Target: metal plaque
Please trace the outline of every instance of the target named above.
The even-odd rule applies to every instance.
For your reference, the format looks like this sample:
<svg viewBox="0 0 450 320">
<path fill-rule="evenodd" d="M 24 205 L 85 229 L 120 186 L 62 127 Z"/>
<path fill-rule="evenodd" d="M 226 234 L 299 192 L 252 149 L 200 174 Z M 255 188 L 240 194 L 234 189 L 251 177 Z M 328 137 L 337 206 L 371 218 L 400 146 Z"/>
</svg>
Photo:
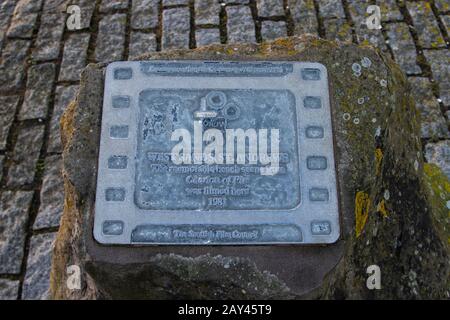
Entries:
<svg viewBox="0 0 450 320">
<path fill-rule="evenodd" d="M 319 63 L 291 62 L 147 61 L 143 62 L 116 62 L 108 65 L 106 74 L 95 213 L 94 238 L 102 244 L 192 245 L 320 244 L 336 242 L 340 233 L 337 189 L 327 69 Z"/>
</svg>

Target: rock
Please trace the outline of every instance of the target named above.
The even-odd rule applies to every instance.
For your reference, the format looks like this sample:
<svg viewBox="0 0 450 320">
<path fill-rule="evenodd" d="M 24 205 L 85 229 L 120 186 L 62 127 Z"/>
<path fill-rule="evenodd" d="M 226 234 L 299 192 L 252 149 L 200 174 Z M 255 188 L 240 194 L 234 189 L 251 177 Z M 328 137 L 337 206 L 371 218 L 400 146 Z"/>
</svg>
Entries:
<svg viewBox="0 0 450 320">
<path fill-rule="evenodd" d="M 16 300 L 18 295 L 19 287 L 19 281 L 15 281 L 4 279 L 0 279 L 0 299 L 3 300 Z"/>
<path fill-rule="evenodd" d="M 376 299 L 443 298 L 448 297 L 450 266 L 448 242 L 448 220 L 442 220 L 443 212 L 447 213 L 446 201 L 450 200 L 447 192 L 440 196 L 442 201 L 436 201 L 436 190 L 445 189 L 449 181 L 435 168 L 424 173 L 421 149 L 419 115 L 410 96 L 407 81 L 400 69 L 393 61 L 369 46 L 334 42 L 307 36 L 281 39 L 263 44 L 214 45 L 197 49 L 152 53 L 140 59 L 270 60 L 317 61 L 328 68 L 335 140 L 342 228 L 340 241 L 328 246 L 251 246 L 225 247 L 103 246 L 95 242 L 92 235 L 96 181 L 96 172 L 105 64 L 90 65 L 84 70 L 77 99 L 70 104 L 62 119 L 63 171 L 65 190 L 65 208 L 55 246 L 51 276 L 51 295 L 55 299 L 106 298 L 172 298 L 232 299 L 307 298 L 335 299 L 340 298 Z M 378 265 L 382 273 L 382 290 L 368 290 L 366 269 L 372 265 Z M 75 264 L 81 269 L 82 290 L 68 290 L 66 268 Z M 360 75 L 351 69 L 355 63 L 362 65 Z"/>
<path fill-rule="evenodd" d="M 21 262 L 23 257 L 24 251 L 26 231 L 28 220 L 28 213 L 33 196 L 33 192 L 18 191 L 18 192 L 6 191 L 2 193 L 0 200 L 0 273 L 7 274 L 19 274 L 21 269 Z"/>
<path fill-rule="evenodd" d="M 58 154 L 54 156 L 50 156 L 46 159 L 40 199 L 41 201 L 38 213 L 33 226 L 33 229 L 38 229 L 58 227 L 61 215 L 62 215 L 64 199 L 64 187 L 61 178 L 61 158 Z"/>
<path fill-rule="evenodd" d="M 22 294 L 22 299 L 29 300 L 45 300 L 49 298 L 49 277 L 51 265 L 51 255 L 56 234 L 54 233 L 50 233 L 46 234 L 41 234 L 31 237 L 30 250 L 27 263 L 27 269 L 23 285 Z"/>
<path fill-rule="evenodd" d="M 440 167 L 450 180 L 450 141 L 446 140 L 435 143 L 430 143 L 426 144 L 425 149 L 425 156 L 428 163 L 434 164 Z"/>
</svg>

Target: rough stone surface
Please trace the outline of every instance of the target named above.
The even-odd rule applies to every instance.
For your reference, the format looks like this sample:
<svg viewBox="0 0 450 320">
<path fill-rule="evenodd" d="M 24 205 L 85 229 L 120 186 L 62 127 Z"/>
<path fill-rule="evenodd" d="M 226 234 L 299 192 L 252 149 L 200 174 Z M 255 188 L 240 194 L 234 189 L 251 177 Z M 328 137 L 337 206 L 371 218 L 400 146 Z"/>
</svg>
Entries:
<svg viewBox="0 0 450 320">
<path fill-rule="evenodd" d="M 17 109 L 19 101 L 19 96 L 7 96 L 5 97 L 0 97 L 0 150 L 4 150 L 6 147 L 8 135 L 13 122 L 15 113 Z"/>
<path fill-rule="evenodd" d="M 54 14 L 50 13 L 48 14 L 44 14 L 41 20 L 42 20 L 39 31 L 37 37 L 34 51 L 32 55 L 33 59 L 37 61 L 45 61 L 57 59 L 59 55 L 60 48 L 60 44 L 65 26 L 66 19 L 66 15 L 59 13 Z"/>
<path fill-rule="evenodd" d="M 435 18 L 432 10 L 431 5 L 428 1 L 423 1 L 415 2 L 407 1 L 406 5 L 411 16 L 413 20 L 413 23 L 418 35 L 419 40 L 419 44 L 424 48 L 433 48 L 446 47 L 445 41 L 440 31 L 439 26 Z"/>
<path fill-rule="evenodd" d="M 79 81 L 80 77 L 80 73 L 86 64 L 88 47 L 90 38 L 90 34 L 86 33 L 74 33 L 65 41 L 64 51 L 59 74 L 59 81 Z"/>
<path fill-rule="evenodd" d="M 4 40 L 7 32 L 8 27 L 12 17 L 12 14 L 14 10 L 16 2 L 16 0 L 6 0 L 0 3 L 0 47 L 3 47 Z"/>
<path fill-rule="evenodd" d="M 109 62 L 123 59 L 125 48 L 126 14 L 115 14 L 117 15 L 106 16 L 99 22 L 99 31 L 96 48 L 95 55 L 96 60 L 100 62 Z"/>
<path fill-rule="evenodd" d="M 301 35 L 307 33 L 315 35 L 318 35 L 318 23 L 313 0 L 288 0 L 288 9 L 291 15 L 294 25 L 294 34 Z"/>
<path fill-rule="evenodd" d="M 131 24 L 132 28 L 137 30 L 153 28 L 157 27 L 158 23 L 158 10 L 159 0 L 132 0 L 132 9 Z"/>
<path fill-rule="evenodd" d="M 8 37 L 23 38 L 31 38 L 34 29 L 38 18 L 38 13 L 40 9 L 42 4 L 42 0 L 19 0 L 14 10 L 12 21 L 7 34 Z"/>
<path fill-rule="evenodd" d="M 421 72 L 421 69 L 417 63 L 417 57 L 415 45 L 406 23 L 393 23 L 388 25 L 387 29 L 387 33 L 389 40 L 389 45 L 392 50 L 395 59 L 405 73 L 409 75 L 418 74 Z"/>
<path fill-rule="evenodd" d="M 344 20 L 340 19 L 328 19 L 323 21 L 325 28 L 325 35 L 327 39 L 332 40 L 337 40 L 342 41 L 351 42 L 352 40 L 351 26 Z"/>
<path fill-rule="evenodd" d="M 29 255 L 27 261 L 27 270 L 23 284 L 22 295 L 22 299 L 27 300 L 45 300 L 49 298 L 49 280 L 51 265 L 52 252 L 56 235 L 56 233 L 49 233 L 47 234 L 42 234 L 36 235 L 31 238 L 30 249 Z"/>
<path fill-rule="evenodd" d="M 257 5 L 258 15 L 262 17 L 282 16 L 285 14 L 283 4 L 283 0 L 257 0 L 256 3 Z"/>
<path fill-rule="evenodd" d="M 440 141 L 436 143 L 430 143 L 426 144 L 425 149 L 425 155 L 427 162 L 435 164 L 440 167 L 449 179 L 450 179 L 450 141 Z"/>
<path fill-rule="evenodd" d="M 174 59 L 241 60 L 245 59 L 315 61 L 325 64 L 328 69 L 331 92 L 343 226 L 342 239 L 332 247 L 314 248 L 314 252 L 335 248 L 339 264 L 326 266 L 330 257 L 297 272 L 293 270 L 307 260 L 293 257 L 308 252 L 306 247 L 277 247 L 276 253 L 271 247 L 139 247 L 127 248 L 98 246 L 92 238 L 92 224 L 99 130 L 99 114 L 102 103 L 104 65 L 90 66 L 84 71 L 77 100 L 70 105 L 63 118 L 65 207 L 53 258 L 51 278 L 52 298 L 208 298 L 213 299 L 244 298 L 248 299 L 313 297 L 325 299 L 348 298 L 360 299 L 377 298 L 381 299 L 444 298 L 448 295 L 450 267 L 449 263 L 448 228 L 445 218 L 448 213 L 444 199 L 450 199 L 450 191 L 437 200 L 435 191 L 447 183 L 438 170 L 428 164 L 424 174 L 421 150 L 419 118 L 409 93 L 407 81 L 400 69 L 390 59 L 366 46 L 331 42 L 308 37 L 277 40 L 271 43 L 236 45 L 216 45 L 197 49 L 151 54 L 142 59 Z M 81 266 L 84 290 L 77 292 L 67 290 L 63 284 L 67 278 L 65 269 L 69 262 Z M 366 286 L 366 268 L 375 261 L 383 271 L 383 290 L 368 290 Z M 353 75 L 352 66 L 358 61 L 368 66 L 364 56 L 371 61 L 370 67 L 363 67 L 360 77 Z M 318 268 L 328 275 L 322 280 L 313 280 L 313 275 L 317 276 Z M 280 261 L 286 261 L 288 255 L 291 263 L 280 266 Z M 355 103 L 364 96 L 363 104 Z"/>
<path fill-rule="evenodd" d="M 194 5 L 195 11 L 195 21 L 197 25 L 203 25 L 208 24 L 215 25 L 219 25 L 220 21 L 220 16 L 221 6 L 218 0 L 196 0 Z"/>
<path fill-rule="evenodd" d="M 20 120 L 25 120 L 42 118 L 46 118 L 49 106 L 51 93 L 55 79 L 56 68 L 54 63 L 46 63 L 33 66 L 28 71 L 27 89 L 25 93 L 24 101 L 20 110 L 19 117 Z"/>
<path fill-rule="evenodd" d="M 288 36 L 287 35 L 286 23 L 282 21 L 263 21 L 261 25 L 261 35 L 264 41 L 265 40 L 273 40 L 277 38 L 284 37 Z"/>
<path fill-rule="evenodd" d="M 15 281 L 4 279 L 0 279 L 0 300 L 16 300 L 18 296 L 19 286 L 19 281 Z"/>
<path fill-rule="evenodd" d="M 450 35 L 450 15 L 444 15 L 440 16 L 441 21 L 444 26 L 447 33 L 448 34 Z"/>
<path fill-rule="evenodd" d="M 128 6 L 128 0 L 102 0 L 100 7 L 100 12 L 105 13 L 115 10 L 126 9 Z"/>
<path fill-rule="evenodd" d="M 17 191 L 19 192 L 4 191 L 0 198 L 0 251 L 0 273 L 9 274 L 19 274 L 20 272 L 24 250 L 26 234 L 25 233 L 29 217 L 28 212 L 33 196 L 33 192 Z"/>
<path fill-rule="evenodd" d="M 318 0 L 317 2 L 319 6 L 319 14 L 323 19 L 336 18 L 341 19 L 345 19 L 345 14 L 343 6 L 341 2 L 342 1 L 328 0 Z"/>
<path fill-rule="evenodd" d="M 2 58 L 0 62 L 0 88 L 6 91 L 12 90 L 20 88 L 23 83 L 24 75 L 24 65 L 26 58 L 30 45 L 30 41 L 24 40 L 16 40 L 8 42 L 3 50 L 2 54 Z"/>
<path fill-rule="evenodd" d="M 12 163 L 9 169 L 7 184 L 10 187 L 18 187 L 31 184 L 34 180 L 36 167 L 43 142 L 44 132 L 44 125 L 37 125 L 30 127 L 22 127 L 19 132 L 19 133 L 12 157 Z"/>
<path fill-rule="evenodd" d="M 221 39 L 220 38 L 220 30 L 218 29 L 197 29 L 195 34 L 196 36 L 196 43 L 197 47 L 209 45 L 209 44 L 220 43 Z"/>
<path fill-rule="evenodd" d="M 61 215 L 62 215 L 64 200 L 64 187 L 61 173 L 62 165 L 61 156 L 55 155 L 47 158 L 45 162 L 45 168 L 40 196 L 41 201 L 38 213 L 33 226 L 34 229 L 38 229 L 58 227 Z"/>
<path fill-rule="evenodd" d="M 434 80 L 437 81 L 439 89 L 439 94 L 441 99 L 445 105 L 450 106 L 450 62 L 450 50 L 446 49 L 447 50 L 424 50 L 424 54 L 428 63 L 430 64 L 433 77 Z"/>
<path fill-rule="evenodd" d="M 439 104 L 433 94 L 431 84 L 427 78 L 419 77 L 411 77 L 408 79 L 412 86 L 412 94 L 417 108 L 421 114 L 421 137 L 427 139 L 441 139 L 449 137 L 448 129 L 446 121 L 440 110 Z"/>
<path fill-rule="evenodd" d="M 376 4 L 380 7 L 381 13 L 381 18 L 383 22 L 388 21 L 396 21 L 404 19 L 400 11 L 396 0 L 376 0 Z"/>
<path fill-rule="evenodd" d="M 164 6 L 172 6 L 185 5 L 189 4 L 189 0 L 162 0 L 163 7 Z"/>
<path fill-rule="evenodd" d="M 163 19 L 162 23 L 163 25 L 162 48 L 166 50 L 169 49 L 176 49 L 187 48 L 189 47 L 190 31 L 190 13 L 188 8 L 175 8 L 173 9 L 168 9 L 163 11 Z"/>
<path fill-rule="evenodd" d="M 151 33 L 133 32 L 130 39 L 129 55 L 129 59 L 134 59 L 143 54 L 156 51 L 156 39 L 155 35 Z"/>
<path fill-rule="evenodd" d="M 227 22 L 228 42 L 231 43 L 256 42 L 255 33 L 255 27 L 252 16 L 250 8 L 246 6 L 235 6 L 226 8 L 227 16 L 228 17 Z"/>
<path fill-rule="evenodd" d="M 446 0 L 434 0 L 434 3 L 437 8 L 440 12 L 450 12 L 450 3 Z"/>
<path fill-rule="evenodd" d="M 3 176 L 3 166 L 5 158 L 6 157 L 2 155 L 1 157 L 0 155 L 0 181 L 2 180 Z"/>
<path fill-rule="evenodd" d="M 57 153 L 62 151 L 60 132 L 60 119 L 68 104 L 72 101 L 75 96 L 78 86 L 74 85 L 75 86 L 63 87 L 60 86 L 56 88 L 55 96 L 55 104 L 52 116 L 50 123 L 50 130 L 48 146 L 48 152 Z"/>
</svg>

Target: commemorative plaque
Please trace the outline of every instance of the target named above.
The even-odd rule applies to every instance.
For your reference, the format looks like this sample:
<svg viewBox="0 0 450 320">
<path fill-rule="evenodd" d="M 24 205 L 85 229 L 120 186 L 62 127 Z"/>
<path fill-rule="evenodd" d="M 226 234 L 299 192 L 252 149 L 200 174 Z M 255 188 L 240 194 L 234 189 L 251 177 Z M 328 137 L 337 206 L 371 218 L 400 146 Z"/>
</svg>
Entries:
<svg viewBox="0 0 450 320">
<path fill-rule="evenodd" d="M 110 64 L 106 70 L 94 227 L 95 240 L 103 244 L 177 245 L 253 245 L 276 244 L 323 244 L 336 242 L 340 234 L 333 138 L 327 72 L 322 64 L 301 62 L 147 61 L 143 62 L 118 62 Z"/>
</svg>

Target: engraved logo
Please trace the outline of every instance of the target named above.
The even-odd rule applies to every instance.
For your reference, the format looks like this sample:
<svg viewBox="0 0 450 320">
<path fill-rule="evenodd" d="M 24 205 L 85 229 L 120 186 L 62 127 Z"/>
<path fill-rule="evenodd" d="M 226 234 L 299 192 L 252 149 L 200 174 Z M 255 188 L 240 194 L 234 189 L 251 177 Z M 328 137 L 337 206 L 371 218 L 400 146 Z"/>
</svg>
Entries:
<svg viewBox="0 0 450 320">
<path fill-rule="evenodd" d="M 238 164 L 262 164 L 260 175 L 276 175 L 279 170 L 279 129 L 270 128 L 270 147 L 271 153 L 268 152 L 268 129 L 264 128 L 258 129 L 248 128 L 226 129 L 227 121 L 232 121 L 238 119 L 240 114 L 239 106 L 232 102 L 227 104 L 227 99 L 225 93 L 218 91 L 212 91 L 206 97 L 201 99 L 200 110 L 195 113 L 196 119 L 194 123 L 193 136 L 188 129 L 178 128 L 172 132 L 171 141 L 179 142 L 172 148 L 171 159 L 175 165 L 186 164 L 225 164 L 229 165 Z M 248 142 L 248 152 L 245 150 Z M 203 143 L 207 143 L 204 148 Z M 192 144 L 194 149 L 192 154 Z"/>
</svg>

